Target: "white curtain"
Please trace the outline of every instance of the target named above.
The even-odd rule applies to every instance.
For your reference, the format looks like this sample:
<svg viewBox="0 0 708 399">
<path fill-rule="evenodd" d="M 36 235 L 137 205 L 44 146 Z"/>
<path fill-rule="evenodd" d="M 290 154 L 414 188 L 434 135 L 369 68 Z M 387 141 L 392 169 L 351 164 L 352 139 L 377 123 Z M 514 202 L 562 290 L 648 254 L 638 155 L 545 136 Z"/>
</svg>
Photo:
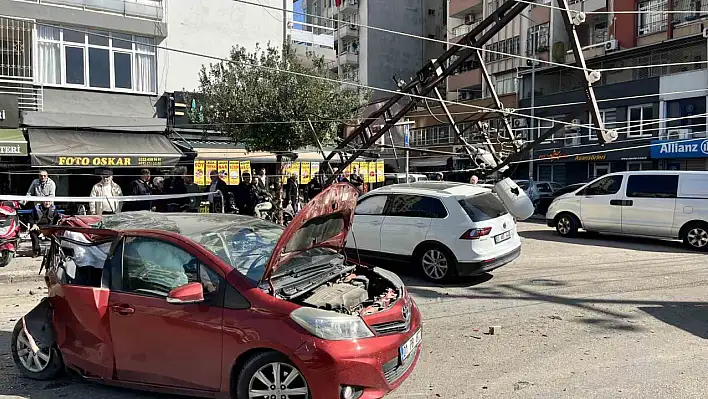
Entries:
<svg viewBox="0 0 708 399">
<path fill-rule="evenodd" d="M 43 26 L 38 26 L 38 35 L 39 39 L 38 46 L 38 64 L 39 74 L 38 78 L 41 83 L 54 84 L 61 84 L 61 64 L 60 45 L 58 41 L 60 38 L 60 33 L 58 28 Z"/>
<path fill-rule="evenodd" d="M 135 67 L 135 90 L 143 92 L 157 92 L 156 82 L 157 80 L 156 73 L 156 51 L 154 45 L 154 40 L 151 38 L 135 36 L 135 48 L 136 52 Z"/>
</svg>

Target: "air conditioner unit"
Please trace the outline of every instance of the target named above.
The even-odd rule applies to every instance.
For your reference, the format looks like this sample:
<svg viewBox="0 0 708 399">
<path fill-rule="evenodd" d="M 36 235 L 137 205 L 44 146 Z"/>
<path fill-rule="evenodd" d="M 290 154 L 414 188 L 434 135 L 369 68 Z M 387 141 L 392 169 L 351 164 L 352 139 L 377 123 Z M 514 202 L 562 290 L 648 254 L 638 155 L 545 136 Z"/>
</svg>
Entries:
<svg viewBox="0 0 708 399">
<path fill-rule="evenodd" d="M 523 128 L 527 127 L 527 120 L 524 118 L 516 118 L 518 119 L 514 119 L 512 123 L 514 129 L 515 128 Z"/>
<path fill-rule="evenodd" d="M 566 124 L 564 128 L 566 132 L 574 131 L 578 131 L 581 127 L 581 123 L 580 119 L 574 119 L 570 122 L 571 123 L 567 125 Z"/>
<path fill-rule="evenodd" d="M 619 44 L 617 39 L 613 39 L 606 42 L 605 43 L 605 50 L 606 52 L 618 50 L 619 48 Z"/>
<path fill-rule="evenodd" d="M 469 14 L 465 16 L 465 24 L 469 25 L 473 24 L 476 20 L 475 15 L 473 14 Z"/>
<path fill-rule="evenodd" d="M 580 145 L 580 136 L 578 132 L 574 132 L 570 133 L 566 133 L 564 136 L 564 145 L 567 147 L 572 146 L 576 146 Z"/>
<path fill-rule="evenodd" d="M 690 139 L 691 137 L 691 133 L 692 133 L 690 129 L 667 129 L 665 133 L 666 138 L 662 139 L 665 140 L 681 140 Z"/>
</svg>

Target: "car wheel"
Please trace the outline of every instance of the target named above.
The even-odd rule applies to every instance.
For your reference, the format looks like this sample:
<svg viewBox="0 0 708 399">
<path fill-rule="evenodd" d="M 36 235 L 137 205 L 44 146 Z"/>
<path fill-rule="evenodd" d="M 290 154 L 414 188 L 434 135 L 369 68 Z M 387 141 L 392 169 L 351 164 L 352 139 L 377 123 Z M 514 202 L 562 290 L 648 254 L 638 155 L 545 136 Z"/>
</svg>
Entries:
<svg viewBox="0 0 708 399">
<path fill-rule="evenodd" d="M 578 231 L 579 226 L 579 222 L 576 217 L 570 214 L 561 214 L 556 220 L 556 230 L 558 234 L 564 237 L 572 237 L 576 235 Z"/>
<path fill-rule="evenodd" d="M 439 282 L 447 281 L 456 274 L 456 262 L 453 255 L 447 250 L 439 246 L 428 246 L 418 251 L 417 259 L 424 277 L 430 281 Z"/>
<path fill-rule="evenodd" d="M 689 248 L 704 251 L 708 251 L 708 224 L 702 223 L 695 223 L 687 226 L 684 230 L 683 241 Z"/>
<path fill-rule="evenodd" d="M 4 250 L 0 251 L 0 267 L 4 267 L 8 265 L 11 261 L 13 257 L 13 253 L 11 251 L 7 250 Z"/>
<path fill-rule="evenodd" d="M 64 368 L 63 361 L 57 348 L 42 349 L 36 354 L 32 351 L 28 338 L 22 326 L 22 321 L 20 318 L 13 331 L 11 341 L 11 351 L 14 362 L 19 369 L 22 375 L 28 378 L 36 380 L 50 380 L 55 378 L 63 372 Z"/>
<path fill-rule="evenodd" d="M 311 399 L 308 385 L 302 373 L 291 363 L 287 357 L 279 353 L 270 351 L 257 354 L 246 362 L 238 377 L 236 389 L 237 393 L 237 399 L 262 398 L 295 399 Z"/>
</svg>

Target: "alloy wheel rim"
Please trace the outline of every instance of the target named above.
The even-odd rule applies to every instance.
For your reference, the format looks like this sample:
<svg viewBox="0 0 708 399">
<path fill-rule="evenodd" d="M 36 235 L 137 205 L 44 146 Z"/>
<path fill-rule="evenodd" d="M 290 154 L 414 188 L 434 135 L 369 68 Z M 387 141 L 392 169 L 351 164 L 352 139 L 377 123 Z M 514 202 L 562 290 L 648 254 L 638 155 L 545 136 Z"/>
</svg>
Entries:
<svg viewBox="0 0 708 399">
<path fill-rule="evenodd" d="M 308 397 L 309 391 L 303 375 L 294 367 L 286 363 L 278 362 L 273 362 L 265 365 L 258 369 L 251 378 L 249 385 L 249 398 L 254 399 L 302 399 Z"/>
<path fill-rule="evenodd" d="M 443 278 L 447 272 L 449 265 L 446 257 L 440 250 L 434 249 L 430 249 L 423 254 L 422 261 L 423 269 L 427 276 L 435 280 L 438 280 Z"/>
<path fill-rule="evenodd" d="M 689 231 L 687 235 L 687 239 L 690 245 L 697 248 L 702 248 L 708 245 L 708 232 L 702 228 L 694 228 Z"/>
<path fill-rule="evenodd" d="M 558 225 L 558 229 L 560 233 L 565 235 L 569 232 L 570 228 L 570 220 L 564 217 L 559 220 Z"/>
<path fill-rule="evenodd" d="M 23 329 L 18 335 L 16 344 L 17 346 L 17 354 L 22 365 L 29 371 L 35 373 L 39 373 L 46 369 L 50 362 L 51 358 L 51 353 L 49 349 L 41 349 L 35 354 L 31 348 L 29 341 Z"/>
</svg>

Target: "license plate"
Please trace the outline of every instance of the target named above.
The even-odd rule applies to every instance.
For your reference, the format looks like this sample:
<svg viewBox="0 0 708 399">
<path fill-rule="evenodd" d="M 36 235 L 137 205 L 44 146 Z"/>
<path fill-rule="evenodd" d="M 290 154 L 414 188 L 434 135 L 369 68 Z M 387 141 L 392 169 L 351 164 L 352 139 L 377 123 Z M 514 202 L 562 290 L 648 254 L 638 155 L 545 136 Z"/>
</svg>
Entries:
<svg viewBox="0 0 708 399">
<path fill-rule="evenodd" d="M 511 231 L 507 231 L 507 232 L 502 233 L 494 237 L 495 243 L 498 243 L 502 242 L 511 238 Z"/>
<path fill-rule="evenodd" d="M 409 339 L 406 343 L 399 348 L 399 356 L 402 363 L 407 357 L 411 355 L 420 344 L 422 340 L 422 332 L 420 329 L 414 333 Z"/>
</svg>

